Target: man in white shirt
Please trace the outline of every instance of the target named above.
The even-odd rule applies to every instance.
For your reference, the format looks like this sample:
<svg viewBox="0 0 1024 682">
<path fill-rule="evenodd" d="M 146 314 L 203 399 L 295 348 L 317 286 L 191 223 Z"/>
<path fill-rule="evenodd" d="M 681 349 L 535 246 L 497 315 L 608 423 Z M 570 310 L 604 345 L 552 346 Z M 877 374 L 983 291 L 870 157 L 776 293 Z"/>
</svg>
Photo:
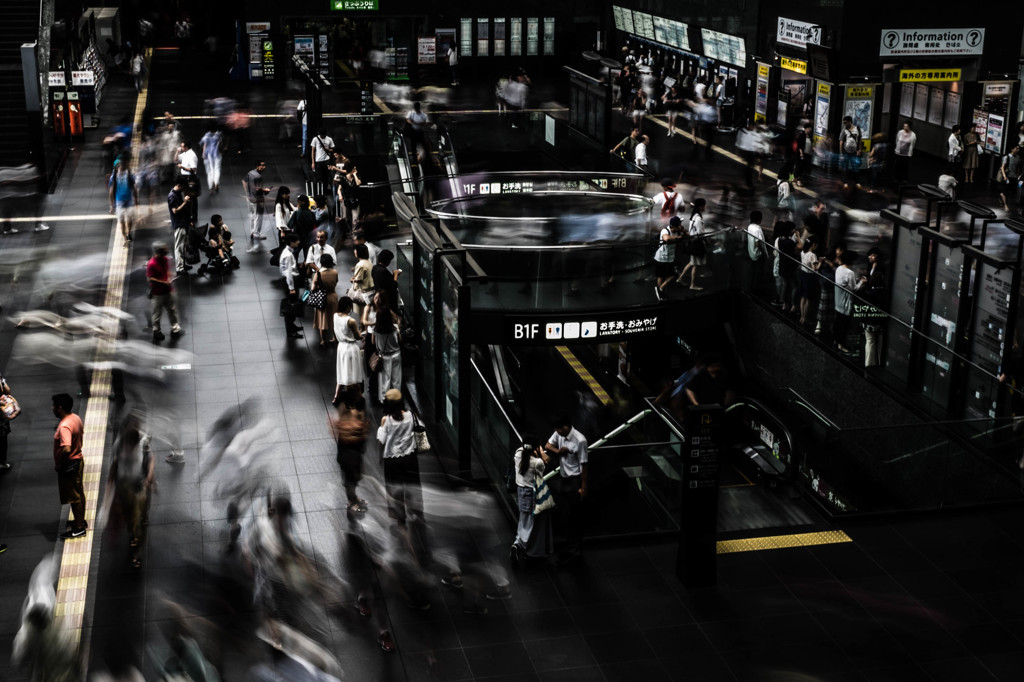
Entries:
<svg viewBox="0 0 1024 682">
<path fill-rule="evenodd" d="M 455 86 L 459 85 L 458 72 L 458 46 L 452 42 L 447 53 L 447 58 L 451 73 L 451 85 Z"/>
<path fill-rule="evenodd" d="M 422 159 L 426 152 L 425 129 L 428 123 L 428 117 L 426 113 L 422 111 L 422 107 L 420 102 L 414 102 L 413 109 L 408 112 L 405 119 L 410 134 L 412 150 L 416 153 L 418 159 Z"/>
<path fill-rule="evenodd" d="M 572 426 L 571 422 L 566 416 L 557 420 L 555 431 L 545 445 L 545 449 L 559 458 L 560 475 L 552 489 L 556 497 L 567 544 L 565 554 L 568 559 L 578 559 L 581 555 L 584 526 L 580 505 L 587 495 L 588 442 L 586 438 Z"/>
<path fill-rule="evenodd" d="M 307 147 L 307 123 L 308 119 L 307 112 L 307 104 L 305 99 L 301 99 L 296 108 L 296 112 L 301 128 L 301 137 L 300 156 L 304 156 L 304 152 Z"/>
<path fill-rule="evenodd" d="M 311 169 L 315 172 L 315 181 L 329 185 L 328 169 L 327 167 L 332 159 L 335 145 L 333 139 L 327 135 L 326 129 L 320 128 L 311 143 L 312 153 Z"/>
<path fill-rule="evenodd" d="M 299 258 L 301 257 L 300 238 L 296 232 L 286 232 L 285 237 L 285 245 L 281 252 L 279 260 L 279 271 L 284 278 L 287 291 L 286 299 L 292 306 L 299 302 L 297 278 L 300 274 L 298 267 Z M 301 325 L 296 323 L 296 315 L 287 313 L 284 317 L 287 336 L 291 338 L 303 338 Z"/>
<path fill-rule="evenodd" d="M 179 146 L 178 155 L 178 161 L 177 165 L 180 175 L 187 177 L 195 176 L 198 166 L 198 157 L 195 152 L 191 149 L 191 144 L 187 141 L 182 141 Z"/>
<path fill-rule="evenodd" d="M 334 263 L 337 263 L 337 258 L 336 249 L 327 243 L 328 236 L 325 230 L 320 229 L 316 233 L 316 241 L 307 251 L 305 263 L 310 276 L 321 269 L 320 259 L 325 254 L 330 255 Z"/>
<path fill-rule="evenodd" d="M 912 131 L 910 121 L 905 121 L 901 130 L 897 133 L 894 148 L 894 161 L 895 181 L 897 185 L 905 184 L 909 176 L 910 162 L 916 143 L 917 135 Z"/>
</svg>

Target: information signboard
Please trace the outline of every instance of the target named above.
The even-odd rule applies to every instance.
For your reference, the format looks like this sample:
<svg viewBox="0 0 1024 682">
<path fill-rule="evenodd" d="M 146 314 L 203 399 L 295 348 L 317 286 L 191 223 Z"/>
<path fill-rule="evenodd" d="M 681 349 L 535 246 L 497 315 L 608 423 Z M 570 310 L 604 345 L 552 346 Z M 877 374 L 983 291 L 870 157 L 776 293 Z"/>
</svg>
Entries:
<svg viewBox="0 0 1024 682">
<path fill-rule="evenodd" d="M 720 438 L 724 413 L 719 405 L 689 406 L 684 421 L 685 444 L 682 451 L 681 474 L 682 481 L 681 502 L 680 539 L 677 556 L 677 575 L 686 586 L 714 585 L 716 577 L 717 516 L 720 462 Z"/>
<path fill-rule="evenodd" d="M 997 269 L 994 265 L 979 261 L 976 268 L 974 296 L 975 308 L 968 351 L 971 364 L 966 393 L 966 417 L 971 418 L 994 418 L 997 414 L 998 383 L 990 377 L 1000 375 L 1005 355 L 1007 332 L 1013 289 L 1014 270 L 1010 268 Z"/>
<path fill-rule="evenodd" d="M 653 17 L 649 14 L 633 10 L 634 33 L 640 36 L 651 40 L 655 40 L 654 30 Z"/>
<path fill-rule="evenodd" d="M 417 64 L 436 64 L 436 36 L 417 36 Z"/>
<path fill-rule="evenodd" d="M 820 46 L 821 26 L 810 23 L 779 17 L 776 42 L 804 49 L 808 43 Z"/>
</svg>

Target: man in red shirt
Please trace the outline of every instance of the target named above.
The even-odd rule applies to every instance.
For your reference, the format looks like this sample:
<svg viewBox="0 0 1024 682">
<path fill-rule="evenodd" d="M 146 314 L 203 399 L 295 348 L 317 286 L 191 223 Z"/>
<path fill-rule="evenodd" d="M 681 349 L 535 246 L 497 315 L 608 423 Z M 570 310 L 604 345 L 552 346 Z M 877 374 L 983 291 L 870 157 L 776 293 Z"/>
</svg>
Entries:
<svg viewBox="0 0 1024 682">
<path fill-rule="evenodd" d="M 157 343 L 165 338 L 161 330 L 162 310 L 167 310 L 171 328 L 172 337 L 177 338 L 183 333 L 179 324 L 170 274 L 170 263 L 168 257 L 168 247 L 166 243 L 159 241 L 153 244 L 154 256 L 147 262 L 146 271 L 152 305 L 151 310 L 151 324 L 153 332 L 153 342 Z"/>
<path fill-rule="evenodd" d="M 74 521 L 73 525 L 62 534 L 63 540 L 83 537 L 86 533 L 85 507 L 86 503 L 83 485 L 83 476 L 84 464 L 82 448 L 84 428 L 81 418 L 72 412 L 73 400 L 70 395 L 62 393 L 51 396 L 53 414 L 60 420 L 54 434 L 53 453 L 61 503 L 70 504 Z"/>
</svg>

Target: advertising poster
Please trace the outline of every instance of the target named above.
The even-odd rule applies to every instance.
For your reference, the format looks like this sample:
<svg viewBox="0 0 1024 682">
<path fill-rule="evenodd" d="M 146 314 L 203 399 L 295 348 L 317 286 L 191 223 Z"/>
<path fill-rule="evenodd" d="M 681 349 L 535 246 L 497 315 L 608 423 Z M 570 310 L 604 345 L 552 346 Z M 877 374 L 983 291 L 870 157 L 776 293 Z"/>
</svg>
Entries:
<svg viewBox="0 0 1024 682">
<path fill-rule="evenodd" d="M 914 107 L 913 118 L 923 121 L 927 118 L 928 93 L 929 89 L 927 85 L 918 84 L 915 86 L 914 103 Z"/>
<path fill-rule="evenodd" d="M 293 40 L 294 50 L 294 54 L 304 58 L 309 62 L 312 62 L 315 49 L 314 37 L 311 35 L 302 35 L 300 36 L 295 36 Z"/>
<path fill-rule="evenodd" d="M 1005 117 L 995 114 L 988 114 L 988 120 L 987 133 L 985 137 L 985 150 L 997 154 L 1002 154 L 1002 147 Z"/>
<path fill-rule="evenodd" d="M 828 133 L 828 129 L 830 110 L 831 85 L 826 83 L 818 83 L 816 94 L 816 100 L 814 123 L 814 142 L 817 143 Z"/>
<path fill-rule="evenodd" d="M 981 109 L 975 109 L 973 113 L 973 121 L 976 133 L 982 141 L 986 140 L 988 124 L 988 113 Z"/>
<path fill-rule="evenodd" d="M 846 98 L 843 115 L 851 117 L 854 123 L 861 131 L 861 144 L 864 151 L 870 151 L 870 140 L 872 132 L 872 121 L 874 88 L 870 86 L 848 86 L 846 90 Z"/>
<path fill-rule="evenodd" d="M 767 121 L 769 73 L 769 65 L 759 63 L 758 67 L 757 84 L 755 102 L 755 122 L 762 123 Z"/>
<path fill-rule="evenodd" d="M 436 64 L 436 36 L 417 36 L 417 63 L 422 65 L 427 64 Z"/>
<path fill-rule="evenodd" d="M 900 115 L 909 119 L 912 115 L 913 109 L 913 103 L 914 85 L 909 83 L 902 84 L 900 104 Z"/>
<path fill-rule="evenodd" d="M 945 91 L 938 88 L 932 88 L 930 96 L 931 102 L 928 117 L 928 123 L 936 125 L 943 125 L 943 113 L 945 97 L 944 98 Z"/>
<path fill-rule="evenodd" d="M 956 92 L 949 91 L 945 93 L 945 106 L 944 127 L 949 128 L 958 123 L 960 114 L 960 95 Z"/>
</svg>

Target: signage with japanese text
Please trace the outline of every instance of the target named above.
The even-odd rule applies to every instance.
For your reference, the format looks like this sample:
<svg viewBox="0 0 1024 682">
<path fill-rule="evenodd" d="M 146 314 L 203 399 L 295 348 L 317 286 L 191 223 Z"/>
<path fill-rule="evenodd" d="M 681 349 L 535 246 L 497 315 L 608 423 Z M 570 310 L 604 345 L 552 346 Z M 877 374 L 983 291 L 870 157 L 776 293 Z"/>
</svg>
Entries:
<svg viewBox="0 0 1024 682">
<path fill-rule="evenodd" d="M 48 73 L 48 85 L 52 88 L 60 88 L 66 86 L 66 74 L 62 71 L 53 71 Z"/>
<path fill-rule="evenodd" d="M 269 21 L 259 21 L 257 22 L 248 22 L 245 24 L 246 28 L 246 33 L 266 33 L 270 31 L 271 25 Z"/>
<path fill-rule="evenodd" d="M 821 27 L 810 23 L 779 17 L 776 42 L 806 49 L 807 42 L 819 46 L 821 38 Z"/>
<path fill-rule="evenodd" d="M 985 28 L 952 28 L 928 29 L 916 28 L 912 29 L 882 29 L 881 34 L 879 56 L 950 56 L 981 55 L 983 51 Z"/>
<path fill-rule="evenodd" d="M 802 74 L 806 74 L 808 65 L 806 61 L 794 59 L 786 57 L 780 57 L 780 66 L 784 69 Z"/>
<path fill-rule="evenodd" d="M 417 50 L 418 64 L 424 65 L 436 63 L 436 36 L 417 36 Z"/>
<path fill-rule="evenodd" d="M 338 11 L 343 11 L 378 10 L 378 0 L 331 0 L 330 5 L 331 10 Z"/>
<path fill-rule="evenodd" d="M 900 82 L 940 82 L 957 81 L 961 80 L 961 69 L 956 69 L 946 68 L 944 69 L 905 69 L 900 71 Z"/>
<path fill-rule="evenodd" d="M 81 71 L 71 71 L 72 81 L 72 86 L 76 87 L 79 86 L 90 86 L 95 85 L 95 75 L 93 71 L 89 70 L 85 70 Z"/>
<path fill-rule="evenodd" d="M 509 316 L 504 319 L 505 331 L 503 335 L 506 343 L 519 345 L 526 344 L 563 344 L 567 341 L 580 342 L 584 341 L 605 342 L 622 340 L 656 333 L 661 315 L 660 310 L 643 310 L 636 312 L 616 312 L 606 313 L 594 312 L 586 314 L 555 316 Z"/>
</svg>

